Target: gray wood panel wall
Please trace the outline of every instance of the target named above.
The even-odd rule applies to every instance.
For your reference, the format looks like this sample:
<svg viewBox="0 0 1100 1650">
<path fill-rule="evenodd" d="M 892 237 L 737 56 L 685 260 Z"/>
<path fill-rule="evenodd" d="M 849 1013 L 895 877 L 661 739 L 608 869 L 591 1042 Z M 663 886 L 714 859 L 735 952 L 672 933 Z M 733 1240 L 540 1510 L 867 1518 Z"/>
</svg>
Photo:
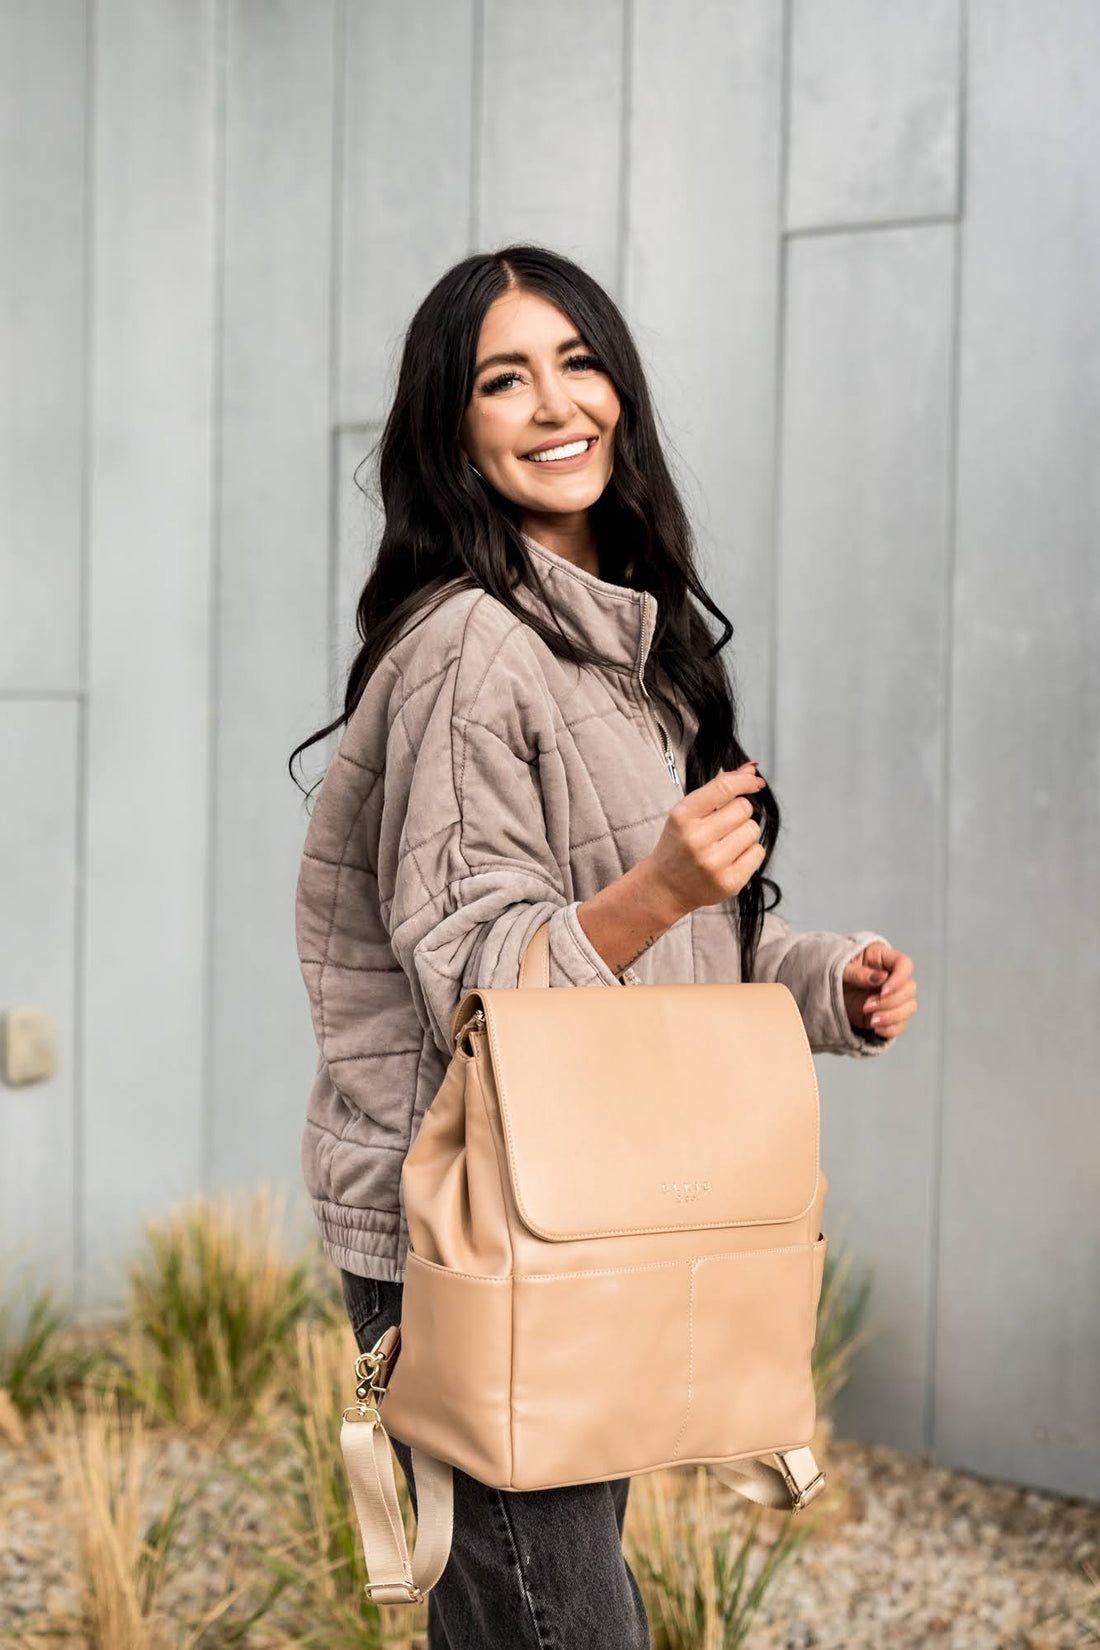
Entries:
<svg viewBox="0 0 1100 1650">
<path fill-rule="evenodd" d="M 466 251 L 529 235 L 581 259 L 623 304 L 648 366 L 674 469 L 697 525 L 704 576 L 735 624 L 732 665 L 745 705 L 744 735 L 777 789 L 788 825 L 773 870 L 798 927 L 875 927 L 915 958 L 922 1008 L 902 1044 L 875 1063 L 818 1060 L 830 1236 L 873 1270 L 875 1335 L 838 1405 L 841 1430 L 1022 1483 L 1100 1496 L 1100 858 L 1100 577 L 1095 456 L 1100 447 L 1100 16 L 1089 0 L 760 0 L 541 5 L 531 0 L 0 0 L 0 752 L 4 756 L 2 1006 L 40 1002 L 60 1026 L 57 1077 L 0 1095 L 0 1246 L 95 1307 L 111 1303 L 142 1221 L 181 1197 L 269 1180 L 289 1189 L 304 1219 L 297 1144 L 316 1053 L 293 946 L 293 887 L 307 812 L 284 767 L 291 745 L 335 713 L 355 641 L 353 612 L 380 518 L 352 479 L 386 417 L 404 325 L 435 276 Z M 317 778 L 332 740 L 305 763 Z"/>
</svg>

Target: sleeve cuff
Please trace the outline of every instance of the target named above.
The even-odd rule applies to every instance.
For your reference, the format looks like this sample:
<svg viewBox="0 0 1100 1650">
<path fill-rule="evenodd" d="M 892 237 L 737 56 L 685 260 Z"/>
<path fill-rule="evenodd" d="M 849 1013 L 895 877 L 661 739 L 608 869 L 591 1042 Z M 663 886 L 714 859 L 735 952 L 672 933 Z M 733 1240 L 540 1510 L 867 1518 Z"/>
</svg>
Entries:
<svg viewBox="0 0 1100 1650">
<path fill-rule="evenodd" d="M 576 985 L 589 985 L 604 984 L 619 986 L 625 983 L 613 971 L 592 944 L 577 917 L 578 901 L 573 901 L 557 912 L 552 920 L 550 940 L 552 956 L 562 969 L 569 983 Z M 560 947 L 555 947 L 554 941 L 560 935 L 562 943 Z M 553 924 L 559 925 L 555 934 Z"/>
</svg>

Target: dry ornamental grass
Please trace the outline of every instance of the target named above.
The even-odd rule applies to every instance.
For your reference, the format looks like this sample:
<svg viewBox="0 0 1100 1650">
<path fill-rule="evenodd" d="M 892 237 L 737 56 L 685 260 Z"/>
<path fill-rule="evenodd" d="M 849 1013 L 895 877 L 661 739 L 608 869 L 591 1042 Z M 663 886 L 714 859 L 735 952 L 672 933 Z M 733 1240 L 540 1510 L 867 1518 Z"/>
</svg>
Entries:
<svg viewBox="0 0 1100 1650">
<path fill-rule="evenodd" d="M 93 1650 L 228 1650 L 229 1646 L 415 1650 L 424 1644 L 425 1605 L 379 1609 L 366 1601 L 357 1522 L 339 1448 L 340 1413 L 352 1396 L 355 1346 L 335 1274 L 315 1241 L 288 1245 L 281 1205 L 262 1190 L 250 1197 L 192 1204 L 146 1229 L 146 1247 L 130 1268 L 129 1320 L 88 1333 L 75 1327 L 44 1291 L 19 1315 L 0 1302 L 0 1641 L 10 1650 L 61 1642 Z M 972 1478 L 884 1448 L 831 1440 L 825 1405 L 843 1383 L 860 1343 L 869 1285 L 846 1261 L 825 1263 L 814 1371 L 822 1420 L 814 1447 L 830 1478 L 827 1493 L 797 1518 L 753 1505 L 698 1468 L 639 1475 L 632 1486 L 623 1543 L 646 1600 L 655 1650 L 1052 1650 L 1100 1643 L 1100 1507 Z M 414 1523 L 407 1489 L 398 1471 L 399 1497 L 410 1538 Z"/>
</svg>

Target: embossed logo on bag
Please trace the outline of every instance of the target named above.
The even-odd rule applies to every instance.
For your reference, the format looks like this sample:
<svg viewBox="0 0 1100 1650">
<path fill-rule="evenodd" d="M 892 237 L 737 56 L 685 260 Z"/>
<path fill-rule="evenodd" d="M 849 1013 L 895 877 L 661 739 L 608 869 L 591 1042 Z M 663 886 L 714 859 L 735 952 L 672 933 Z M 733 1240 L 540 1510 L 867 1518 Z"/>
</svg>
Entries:
<svg viewBox="0 0 1100 1650">
<path fill-rule="evenodd" d="M 662 1193 L 673 1196 L 678 1203 L 693 1202 L 709 1190 L 709 1181 L 690 1180 L 685 1182 L 675 1181 L 661 1183 L 661 1189 Z"/>
</svg>

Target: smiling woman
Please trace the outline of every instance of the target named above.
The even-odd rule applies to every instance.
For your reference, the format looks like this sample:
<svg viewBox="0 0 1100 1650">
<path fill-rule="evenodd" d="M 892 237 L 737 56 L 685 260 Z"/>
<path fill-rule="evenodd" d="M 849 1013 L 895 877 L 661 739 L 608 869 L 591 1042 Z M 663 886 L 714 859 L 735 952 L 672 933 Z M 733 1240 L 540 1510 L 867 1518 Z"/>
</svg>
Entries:
<svg viewBox="0 0 1100 1650">
<path fill-rule="evenodd" d="M 739 741 L 735 698 L 721 655 L 734 630 L 699 580 L 690 525 L 665 458 L 638 350 L 612 297 L 578 265 L 542 247 L 519 244 L 465 259 L 441 276 L 413 314 L 378 458 L 384 532 L 355 614 L 363 645 L 348 674 L 343 715 L 297 748 L 293 756 L 345 723 L 306 832 L 297 892 L 295 931 L 319 1049 L 302 1142 L 302 1166 L 327 1255 L 344 1272 L 345 1301 L 363 1351 L 402 1316 L 411 1243 L 402 1183 L 408 1153 L 442 1090 L 458 1004 L 470 988 L 515 988 L 527 942 L 541 928 L 550 988 L 779 981 L 796 1000 L 812 1050 L 864 1057 L 880 1054 L 915 1005 L 907 961 L 875 932 L 799 933 L 774 913 L 780 890 L 763 875 L 779 829 L 779 804 Z M 505 1492 L 454 1465 L 452 1555 L 429 1594 L 429 1643 L 513 1650 L 555 1642 L 577 1650 L 639 1650 L 650 1642 L 640 1591 L 620 1545 L 630 1479 L 618 1477 Z M 632 1330 L 659 1346 L 688 1307 L 675 1291 L 674 1314 L 641 1288 Z M 567 1402 L 584 1408 L 583 1371 L 597 1312 L 579 1313 Z M 888 1005 L 884 1037 L 869 1035 L 864 1004 L 877 968 Z M 478 1224 L 493 1177 L 468 1186 L 469 1221 Z M 490 1284 L 504 1304 L 512 1257 L 502 1254 Z M 473 1402 L 487 1403 L 476 1356 L 467 1372 Z M 415 1503 L 418 1465 L 395 1439 Z M 683 1166 L 695 1185 L 707 1178 L 703 1163 Z M 429 1389 L 445 1425 L 443 1383 Z M 562 1150 L 580 1150 L 566 1125 Z"/>
<path fill-rule="evenodd" d="M 558 307 L 543 296 L 516 287 L 492 302 L 481 328 L 473 391 L 461 427 L 463 449 L 480 475 L 520 508 L 522 530 L 577 565 L 599 573 L 599 550 L 589 512 L 607 486 L 613 472 L 615 433 L 621 407 L 615 387 L 597 356 Z"/>
</svg>

